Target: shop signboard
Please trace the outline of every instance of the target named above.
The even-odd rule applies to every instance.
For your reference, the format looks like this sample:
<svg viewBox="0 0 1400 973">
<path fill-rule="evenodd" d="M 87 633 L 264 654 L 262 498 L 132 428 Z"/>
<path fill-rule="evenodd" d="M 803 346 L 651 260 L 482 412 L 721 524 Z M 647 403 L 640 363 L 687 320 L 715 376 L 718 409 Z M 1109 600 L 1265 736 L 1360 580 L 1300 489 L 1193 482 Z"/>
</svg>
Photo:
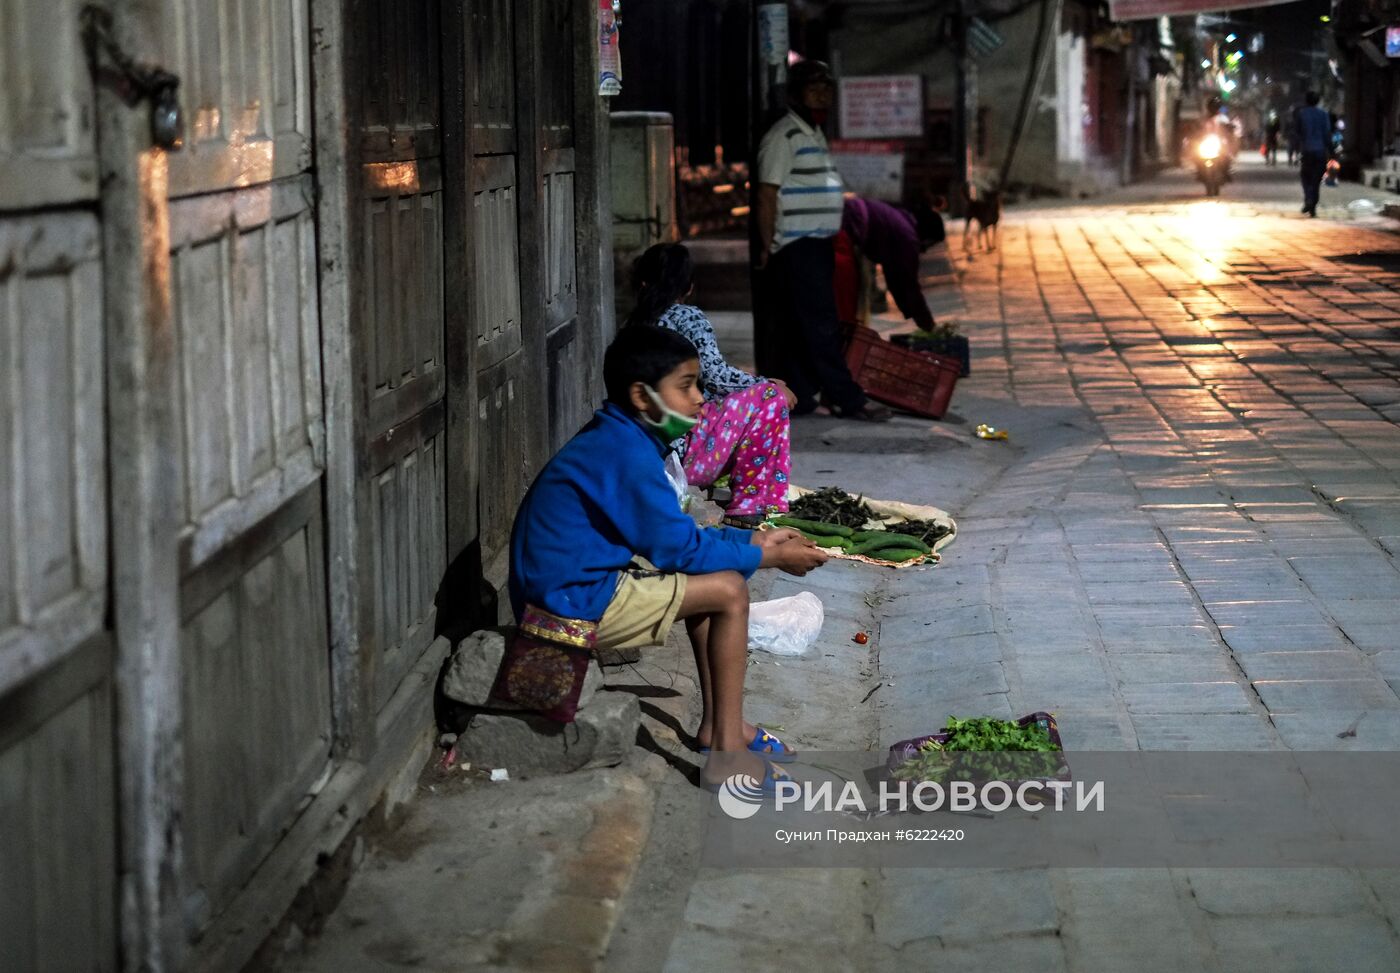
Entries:
<svg viewBox="0 0 1400 973">
<path fill-rule="evenodd" d="M 831 156 L 847 191 L 860 195 L 898 203 L 902 198 L 904 167 L 904 144 L 897 141 L 855 140 L 839 139 L 831 142 Z"/>
<path fill-rule="evenodd" d="M 917 138 L 924 135 L 923 112 L 923 81 L 920 75 L 891 75 L 842 78 L 840 85 L 839 105 L 840 115 L 840 134 L 843 139 Z"/>
<path fill-rule="evenodd" d="M 1109 15 L 1111 20 L 1121 22 L 1157 18 L 1165 16 L 1178 16 L 1271 6 L 1291 2 L 1291 0 L 1109 0 Z"/>
</svg>

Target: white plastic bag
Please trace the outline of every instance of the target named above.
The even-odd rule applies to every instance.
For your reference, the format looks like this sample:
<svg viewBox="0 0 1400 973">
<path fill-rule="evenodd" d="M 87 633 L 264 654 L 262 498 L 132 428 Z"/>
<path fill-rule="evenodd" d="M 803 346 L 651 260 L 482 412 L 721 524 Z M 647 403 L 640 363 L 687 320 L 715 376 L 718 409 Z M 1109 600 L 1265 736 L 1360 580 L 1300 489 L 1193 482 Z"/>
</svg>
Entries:
<svg viewBox="0 0 1400 973">
<path fill-rule="evenodd" d="M 671 451 L 667 455 L 665 462 L 665 468 L 667 477 L 676 493 L 678 502 L 682 511 L 687 511 L 690 503 L 688 480 L 681 459 L 675 452 Z"/>
<path fill-rule="evenodd" d="M 777 655 L 794 656 L 803 654 L 819 635 L 824 621 L 824 609 L 821 600 L 809 591 L 792 596 L 750 605 L 748 637 L 750 648 Z"/>
</svg>

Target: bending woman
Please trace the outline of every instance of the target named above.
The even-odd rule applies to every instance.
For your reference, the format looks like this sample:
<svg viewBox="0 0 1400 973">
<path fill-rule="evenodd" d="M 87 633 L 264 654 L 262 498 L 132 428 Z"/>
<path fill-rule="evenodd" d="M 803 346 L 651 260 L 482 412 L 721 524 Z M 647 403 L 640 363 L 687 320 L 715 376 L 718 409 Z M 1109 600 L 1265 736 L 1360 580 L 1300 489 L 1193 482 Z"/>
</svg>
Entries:
<svg viewBox="0 0 1400 973">
<path fill-rule="evenodd" d="M 684 303 L 693 292 L 693 261 L 683 244 L 659 244 L 648 249 L 633 265 L 632 282 L 637 301 L 625 324 L 654 324 L 680 333 L 696 347 L 701 365 L 699 384 L 706 400 L 694 430 L 671 445 L 680 453 L 689 484 L 706 488 L 728 473 L 732 496 L 725 514 L 730 523 L 751 527 L 771 512 L 786 512 L 790 464 L 789 409 L 797 400 L 784 383 L 759 377 L 729 365 L 719 350 L 712 325 L 698 308 Z"/>
</svg>

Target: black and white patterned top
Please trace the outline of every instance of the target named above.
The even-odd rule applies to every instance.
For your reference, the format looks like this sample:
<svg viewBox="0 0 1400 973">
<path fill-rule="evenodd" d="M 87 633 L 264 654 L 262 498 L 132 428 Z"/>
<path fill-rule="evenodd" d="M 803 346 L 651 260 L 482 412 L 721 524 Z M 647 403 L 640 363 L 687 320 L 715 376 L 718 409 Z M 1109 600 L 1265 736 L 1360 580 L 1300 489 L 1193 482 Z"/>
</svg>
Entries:
<svg viewBox="0 0 1400 973">
<path fill-rule="evenodd" d="M 699 384 L 707 401 L 718 401 L 733 392 L 749 388 L 766 380 L 747 373 L 728 364 L 719 349 L 712 325 L 699 309 L 691 305 L 675 304 L 663 313 L 657 321 L 658 325 L 680 333 L 696 347 L 700 364 Z"/>
</svg>

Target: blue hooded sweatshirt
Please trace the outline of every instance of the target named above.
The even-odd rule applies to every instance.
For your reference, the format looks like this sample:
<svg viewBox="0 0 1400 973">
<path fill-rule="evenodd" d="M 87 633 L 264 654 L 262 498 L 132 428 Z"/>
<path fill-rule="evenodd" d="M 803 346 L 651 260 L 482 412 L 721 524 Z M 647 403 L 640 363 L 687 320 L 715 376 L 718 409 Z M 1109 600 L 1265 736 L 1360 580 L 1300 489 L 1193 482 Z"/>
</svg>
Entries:
<svg viewBox="0 0 1400 973">
<path fill-rule="evenodd" d="M 633 414 L 610 402 L 546 464 L 530 488 L 517 513 L 511 537 L 510 596 L 517 620 L 527 603 L 564 617 L 593 621 L 601 619 L 615 591 L 620 573 L 638 554 L 662 571 L 695 575 L 734 570 L 751 577 L 763 557 L 750 532 L 732 528 L 702 529 L 682 510 L 664 468 L 665 447 Z"/>
</svg>

